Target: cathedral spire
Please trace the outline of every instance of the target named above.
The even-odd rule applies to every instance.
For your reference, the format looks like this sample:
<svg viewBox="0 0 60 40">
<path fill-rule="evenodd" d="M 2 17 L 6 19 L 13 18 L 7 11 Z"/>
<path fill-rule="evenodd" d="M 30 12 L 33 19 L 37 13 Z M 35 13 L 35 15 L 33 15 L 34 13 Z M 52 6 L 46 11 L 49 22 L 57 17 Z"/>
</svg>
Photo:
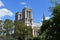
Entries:
<svg viewBox="0 0 60 40">
<path fill-rule="evenodd" d="M 43 22 L 45 20 L 45 16 L 43 11 Z"/>
</svg>

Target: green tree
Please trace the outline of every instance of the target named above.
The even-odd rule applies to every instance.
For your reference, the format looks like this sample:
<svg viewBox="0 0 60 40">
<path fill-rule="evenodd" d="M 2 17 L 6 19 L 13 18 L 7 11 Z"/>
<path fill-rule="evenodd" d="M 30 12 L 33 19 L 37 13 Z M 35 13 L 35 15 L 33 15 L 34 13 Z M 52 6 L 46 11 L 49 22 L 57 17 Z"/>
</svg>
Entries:
<svg viewBox="0 0 60 40">
<path fill-rule="evenodd" d="M 3 35 L 2 36 L 3 31 L 2 26 L 3 28 L 3 23 L 1 19 L 0 22 L 0 38 L 4 38 L 2 37 Z"/>
<path fill-rule="evenodd" d="M 8 19 L 7 18 L 4 22 L 4 27 L 3 27 L 6 31 L 5 30 L 6 34 L 7 40 L 9 40 L 10 34 L 10 30 L 13 26 L 13 24 L 12 20 Z"/>
<path fill-rule="evenodd" d="M 32 30 L 31 26 L 27 26 L 23 23 L 22 22 L 17 20 L 16 22 L 15 20 L 15 34 L 16 38 L 20 40 L 20 39 L 23 40 L 28 39 L 27 38 L 27 37 L 32 35 Z M 24 38 L 25 38 L 26 39 L 24 39 Z"/>
<path fill-rule="evenodd" d="M 54 31 L 55 33 L 55 26 L 51 17 L 49 20 L 43 20 L 42 25 L 40 29 L 40 32 L 39 32 L 41 40 L 54 40 L 55 36 Z"/>
<path fill-rule="evenodd" d="M 52 17 L 48 20 L 50 21 L 46 21 L 44 22 L 43 20 L 43 23 L 41 27 L 41 31 L 43 35 L 45 33 L 46 34 L 45 37 L 46 40 L 56 40 L 60 40 L 60 30 L 59 32 L 60 28 L 60 3 L 57 3 L 52 9 L 52 16 L 51 14 Z M 41 36 L 43 36 L 42 34 Z M 46 32 L 46 30 L 47 30 L 47 31 Z M 45 32 L 44 33 L 44 31 L 45 31 Z M 49 39 L 47 39 L 47 38 L 48 38 Z"/>
<path fill-rule="evenodd" d="M 57 4 L 56 5 L 52 10 L 53 10 L 52 13 L 52 19 L 55 26 L 54 25 L 56 36 L 55 34 L 56 38 L 55 36 L 56 40 L 59 40 L 60 38 L 60 30 L 59 32 L 60 28 L 60 3 L 59 3 Z"/>
<path fill-rule="evenodd" d="M 0 36 L 2 32 L 2 20 L 0 20 Z"/>
<path fill-rule="evenodd" d="M 33 40 L 42 40 L 38 37 L 34 37 Z"/>
<path fill-rule="evenodd" d="M 42 25 L 40 29 L 41 33 L 43 33 L 47 28 L 48 30 L 48 28 L 50 25 L 49 20 L 43 20 L 42 23 Z"/>
</svg>

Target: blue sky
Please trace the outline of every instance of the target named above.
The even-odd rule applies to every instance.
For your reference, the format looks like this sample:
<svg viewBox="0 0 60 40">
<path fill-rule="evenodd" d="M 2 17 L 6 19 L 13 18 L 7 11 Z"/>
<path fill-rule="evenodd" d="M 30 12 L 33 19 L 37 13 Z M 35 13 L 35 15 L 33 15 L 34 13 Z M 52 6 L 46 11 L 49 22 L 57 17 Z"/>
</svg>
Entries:
<svg viewBox="0 0 60 40">
<path fill-rule="evenodd" d="M 42 21 L 43 13 L 45 14 L 46 18 L 49 18 L 51 14 L 49 10 L 49 8 L 51 5 L 50 0 L 0 0 L 0 19 L 4 20 L 8 18 L 12 20 L 15 20 L 15 16 L 16 12 L 19 12 L 17 11 L 21 12 L 24 7 L 27 6 L 32 9 L 32 14 L 34 23 L 35 22 L 41 22 Z"/>
</svg>

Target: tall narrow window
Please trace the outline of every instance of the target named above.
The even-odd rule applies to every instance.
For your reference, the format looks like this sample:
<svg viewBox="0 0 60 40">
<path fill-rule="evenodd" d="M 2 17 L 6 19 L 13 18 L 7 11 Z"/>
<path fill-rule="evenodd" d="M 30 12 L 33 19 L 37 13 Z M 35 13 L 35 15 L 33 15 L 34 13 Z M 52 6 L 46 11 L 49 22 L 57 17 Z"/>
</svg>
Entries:
<svg viewBox="0 0 60 40">
<path fill-rule="evenodd" d="M 29 11 L 29 18 L 31 18 L 31 11 Z"/>
<path fill-rule="evenodd" d="M 21 13 L 20 15 L 20 21 L 21 19 Z"/>
<path fill-rule="evenodd" d="M 28 16 L 28 10 L 27 12 L 27 18 Z"/>
</svg>

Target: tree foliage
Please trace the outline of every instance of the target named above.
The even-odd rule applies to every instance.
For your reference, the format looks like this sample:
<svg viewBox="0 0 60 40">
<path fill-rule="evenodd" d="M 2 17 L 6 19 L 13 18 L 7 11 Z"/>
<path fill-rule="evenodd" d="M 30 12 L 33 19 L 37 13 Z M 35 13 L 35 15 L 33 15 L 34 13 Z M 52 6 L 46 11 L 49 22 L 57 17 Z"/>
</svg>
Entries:
<svg viewBox="0 0 60 40">
<path fill-rule="evenodd" d="M 5 30 L 6 35 L 7 39 L 8 40 L 8 37 L 10 37 L 10 31 L 13 26 L 13 24 L 12 20 L 8 19 L 7 18 L 4 22 L 4 27 L 3 27 Z"/>
<path fill-rule="evenodd" d="M 60 38 L 60 30 L 59 32 L 60 28 L 60 3 L 58 3 L 53 9 L 52 15 L 52 19 L 54 23 L 55 27 L 54 26 L 56 33 L 56 40 L 59 40 Z"/>
<path fill-rule="evenodd" d="M 21 38 L 19 39 L 25 40 L 23 39 L 29 37 L 27 36 L 32 36 L 32 27 L 31 26 L 27 26 L 23 23 L 22 22 L 17 20 L 16 22 L 15 20 L 15 34 L 16 38 Z"/>
<path fill-rule="evenodd" d="M 41 29 L 39 30 L 41 30 L 40 35 L 43 39 L 44 37 L 44 40 L 60 40 L 60 3 L 56 4 L 52 9 L 52 16 L 51 14 L 52 17 L 48 20 L 44 20 L 42 23 Z M 43 35 L 44 35 L 44 36 L 43 37 Z"/>
</svg>

